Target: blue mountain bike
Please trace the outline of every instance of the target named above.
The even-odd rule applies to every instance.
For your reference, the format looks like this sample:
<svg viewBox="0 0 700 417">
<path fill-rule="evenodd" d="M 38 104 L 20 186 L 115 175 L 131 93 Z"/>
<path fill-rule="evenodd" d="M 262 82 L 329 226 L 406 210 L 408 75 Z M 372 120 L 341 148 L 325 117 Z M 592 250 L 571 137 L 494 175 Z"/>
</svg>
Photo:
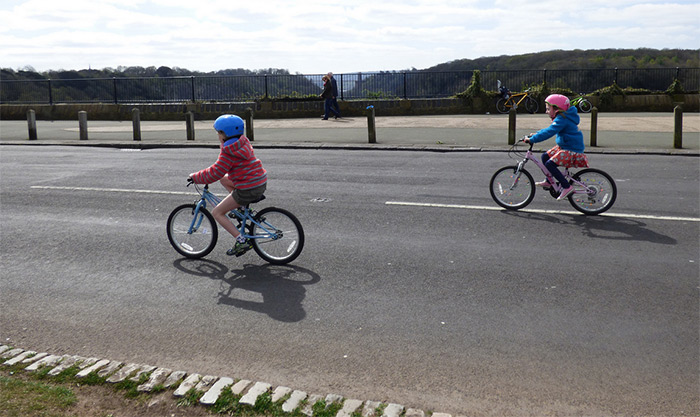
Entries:
<svg viewBox="0 0 700 417">
<path fill-rule="evenodd" d="M 257 212 L 248 205 L 231 211 L 228 215 L 236 224 L 238 230 L 244 238 L 249 239 L 255 252 L 263 259 L 272 264 L 280 265 L 289 263 L 298 257 L 304 247 L 304 233 L 301 223 L 293 214 L 286 210 L 274 207 L 267 207 Z M 218 237 L 217 224 L 206 205 L 214 207 L 220 203 L 221 199 L 209 191 L 208 184 L 201 188 L 195 184 L 196 191 L 200 194 L 200 198 L 193 203 L 179 206 L 172 211 L 167 221 L 167 236 L 174 249 L 183 256 L 194 259 L 201 258 L 209 254 L 215 247 Z M 266 196 L 262 196 L 259 200 L 253 202 L 252 204 L 262 201 Z"/>
</svg>

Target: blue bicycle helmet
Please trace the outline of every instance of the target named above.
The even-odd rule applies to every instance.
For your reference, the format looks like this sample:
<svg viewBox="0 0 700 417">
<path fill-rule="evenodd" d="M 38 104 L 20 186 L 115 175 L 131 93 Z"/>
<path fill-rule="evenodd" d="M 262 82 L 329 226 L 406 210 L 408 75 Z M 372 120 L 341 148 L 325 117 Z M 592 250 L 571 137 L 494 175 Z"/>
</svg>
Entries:
<svg viewBox="0 0 700 417">
<path fill-rule="evenodd" d="M 219 131 L 223 131 L 226 137 L 229 138 L 242 135 L 244 132 L 244 121 L 238 116 L 231 114 L 226 114 L 219 117 L 215 120 L 214 125 L 215 130 Z"/>
</svg>

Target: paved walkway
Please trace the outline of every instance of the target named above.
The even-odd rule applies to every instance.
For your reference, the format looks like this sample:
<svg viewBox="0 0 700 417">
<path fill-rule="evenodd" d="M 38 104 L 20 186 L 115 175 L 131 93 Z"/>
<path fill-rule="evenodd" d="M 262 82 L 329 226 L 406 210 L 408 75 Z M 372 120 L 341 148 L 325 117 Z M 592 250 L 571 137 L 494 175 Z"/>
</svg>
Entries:
<svg viewBox="0 0 700 417">
<path fill-rule="evenodd" d="M 367 118 L 359 117 L 324 121 L 319 118 L 309 119 L 254 119 L 254 146 L 259 147 L 329 147 L 387 149 L 416 149 L 446 151 L 507 150 L 508 115 L 453 115 L 449 116 L 405 116 L 376 118 L 377 143 L 368 143 Z M 195 122 L 195 140 L 187 140 L 185 122 L 141 121 L 141 141 L 133 141 L 132 121 L 88 121 L 88 140 L 79 140 L 78 121 L 37 121 L 38 141 L 28 141 L 27 121 L 0 121 L 0 144 L 27 144 L 113 146 L 132 147 L 217 146 L 217 138 L 213 131 L 211 120 Z M 683 149 L 673 149 L 674 116 L 670 113 L 605 113 L 598 116 L 597 146 L 590 147 L 591 114 L 582 114 L 581 128 L 584 133 L 588 153 L 608 152 L 625 153 L 655 153 L 700 155 L 700 113 L 685 113 L 683 119 Z M 515 134 L 519 137 L 545 127 L 550 123 L 544 114 L 530 115 L 517 115 Z M 551 140 L 544 143 L 541 147 L 550 147 L 555 143 Z"/>
</svg>

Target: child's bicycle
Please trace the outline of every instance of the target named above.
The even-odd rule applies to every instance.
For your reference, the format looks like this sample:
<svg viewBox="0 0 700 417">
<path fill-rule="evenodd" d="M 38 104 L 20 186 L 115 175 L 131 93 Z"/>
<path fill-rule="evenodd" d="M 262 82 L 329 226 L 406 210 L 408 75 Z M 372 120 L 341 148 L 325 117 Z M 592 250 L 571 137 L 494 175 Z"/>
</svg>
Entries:
<svg viewBox="0 0 700 417">
<path fill-rule="evenodd" d="M 298 257 L 304 246 L 304 233 L 301 223 L 292 213 L 280 208 L 268 207 L 256 212 L 247 205 L 229 212 L 228 216 L 237 221 L 237 228 L 243 237 L 250 240 L 252 247 L 261 258 L 270 263 L 280 265 L 289 263 Z M 213 207 L 220 203 L 221 199 L 209 191 L 207 184 L 202 189 L 195 184 L 195 188 L 201 197 L 193 203 L 179 206 L 172 211 L 167 221 L 167 236 L 174 249 L 183 256 L 195 259 L 203 257 L 210 253 L 216 245 L 218 237 L 218 230 L 216 222 L 207 208 L 208 203 Z M 262 197 L 251 204 L 261 201 L 266 197 Z"/>
<path fill-rule="evenodd" d="M 517 165 L 503 167 L 495 172 L 490 181 L 490 192 L 492 197 L 497 204 L 505 209 L 516 210 L 526 207 L 534 198 L 536 186 L 532 176 L 524 167 L 528 161 L 532 161 L 543 173 L 551 185 L 547 188 L 552 197 L 557 198 L 563 188 L 539 159 L 532 154 L 533 143 L 529 143 L 529 149 L 524 153 L 516 147 L 527 137 L 523 137 L 510 148 L 509 155 L 512 159 L 514 154 L 518 159 L 523 158 Z M 568 168 L 564 168 L 563 174 L 575 190 L 568 196 L 568 200 L 575 209 L 587 215 L 596 215 L 604 212 L 611 208 L 616 199 L 617 190 L 614 180 L 605 172 L 599 169 L 591 168 L 586 168 L 572 174 Z"/>
<path fill-rule="evenodd" d="M 590 101 L 586 99 L 583 95 L 583 93 L 580 93 L 580 95 L 570 101 L 570 105 L 572 106 L 576 106 L 582 113 L 587 113 L 591 111 L 593 107 Z"/>
<path fill-rule="evenodd" d="M 496 108 L 499 113 L 504 114 L 508 113 L 512 107 L 517 110 L 519 106 L 523 105 L 528 113 L 533 114 L 539 110 L 539 105 L 537 101 L 529 95 L 529 89 L 521 93 L 511 93 L 498 79 L 498 87 L 501 97 L 496 102 Z"/>
</svg>

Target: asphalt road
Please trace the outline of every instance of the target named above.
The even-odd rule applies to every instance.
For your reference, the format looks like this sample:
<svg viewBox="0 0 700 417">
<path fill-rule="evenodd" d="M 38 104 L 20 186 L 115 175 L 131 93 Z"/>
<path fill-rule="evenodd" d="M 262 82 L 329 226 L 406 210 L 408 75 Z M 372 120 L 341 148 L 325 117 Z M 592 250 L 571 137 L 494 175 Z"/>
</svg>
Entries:
<svg viewBox="0 0 700 417">
<path fill-rule="evenodd" d="M 303 254 L 289 267 L 270 267 L 251 252 L 240 258 L 226 257 L 227 238 L 203 261 L 183 260 L 168 244 L 164 223 L 173 207 L 196 198 L 183 184 L 186 174 L 214 162 L 215 149 L 159 149 L 139 151 L 99 148 L 4 146 L 0 147 L 2 253 L 0 257 L 0 336 L 3 342 L 27 348 L 144 363 L 202 373 L 263 381 L 321 394 L 333 393 L 364 400 L 391 401 L 410 407 L 462 415 L 697 415 L 699 409 L 700 239 L 700 199 L 698 158 L 693 156 L 591 155 L 591 164 L 609 172 L 618 183 L 619 197 L 609 216 L 588 217 L 573 213 L 571 206 L 540 191 L 526 213 L 497 210 L 488 193 L 488 179 L 497 168 L 512 162 L 504 152 L 438 153 L 433 152 L 257 149 L 269 173 L 268 199 L 261 204 L 287 208 L 301 219 L 308 237 Z"/>
</svg>

